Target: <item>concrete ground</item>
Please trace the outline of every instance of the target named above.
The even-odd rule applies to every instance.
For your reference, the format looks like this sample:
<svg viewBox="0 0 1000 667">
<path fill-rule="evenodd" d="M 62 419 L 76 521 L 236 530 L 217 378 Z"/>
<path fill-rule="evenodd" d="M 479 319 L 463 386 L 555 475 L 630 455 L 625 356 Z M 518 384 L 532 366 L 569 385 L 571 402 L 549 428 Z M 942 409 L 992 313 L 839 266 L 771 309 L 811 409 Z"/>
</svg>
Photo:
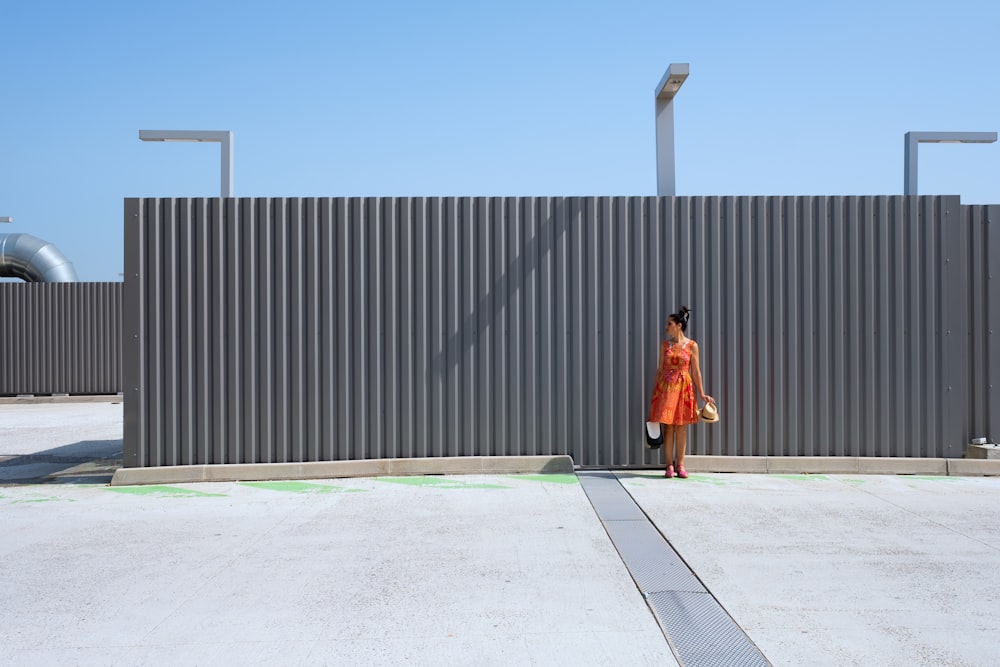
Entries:
<svg viewBox="0 0 1000 667">
<path fill-rule="evenodd" d="M 984 666 L 1000 664 L 1000 478 L 853 475 L 693 475 L 687 480 L 666 480 L 646 474 L 618 473 L 624 486 L 681 556 L 774 665 Z"/>
<path fill-rule="evenodd" d="M 64 402 L 42 402 L 34 400 L 0 398 L 0 484 L 52 481 L 106 482 L 122 463 L 123 449 L 122 406 L 120 397 L 109 397 L 94 401 Z"/>
<path fill-rule="evenodd" d="M 404 664 L 676 665 L 666 640 L 573 475 L 483 475 L 392 477 L 271 482 L 229 482 L 113 487 L 107 485 L 121 458 L 121 406 L 110 402 L 50 404 L 7 402 L 0 405 L 0 664 Z M 832 475 L 694 474 L 687 480 L 665 480 L 651 471 L 617 471 L 623 485 L 689 566 L 774 665 L 1000 665 L 1000 502 L 1000 479 L 991 477 Z"/>
</svg>

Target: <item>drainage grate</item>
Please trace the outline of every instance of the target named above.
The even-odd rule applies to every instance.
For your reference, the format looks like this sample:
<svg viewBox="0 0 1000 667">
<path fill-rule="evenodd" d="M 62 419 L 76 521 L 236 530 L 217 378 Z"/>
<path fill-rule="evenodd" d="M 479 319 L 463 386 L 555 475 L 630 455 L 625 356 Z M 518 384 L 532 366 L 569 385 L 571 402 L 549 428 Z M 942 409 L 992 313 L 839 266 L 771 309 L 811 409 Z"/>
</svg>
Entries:
<svg viewBox="0 0 1000 667">
<path fill-rule="evenodd" d="M 679 661 L 685 666 L 728 667 L 758 666 L 767 667 L 771 664 L 709 592 L 664 591 L 649 594 L 646 599 L 674 647 Z"/>
<path fill-rule="evenodd" d="M 587 495 L 596 510 L 599 506 L 598 514 L 602 521 L 629 520 L 648 521 L 646 516 L 612 473 L 604 472 L 580 472 L 577 476 Z"/>
<path fill-rule="evenodd" d="M 604 521 L 605 527 L 639 589 L 644 595 L 657 591 L 684 591 L 705 593 L 706 589 L 677 554 L 648 520 L 640 521 Z"/>
<path fill-rule="evenodd" d="M 679 663 L 687 667 L 769 666 L 767 659 L 697 578 L 644 514 L 613 473 L 607 471 L 581 472 L 576 473 L 583 488 L 640 591 L 648 603 L 670 643 Z"/>
</svg>

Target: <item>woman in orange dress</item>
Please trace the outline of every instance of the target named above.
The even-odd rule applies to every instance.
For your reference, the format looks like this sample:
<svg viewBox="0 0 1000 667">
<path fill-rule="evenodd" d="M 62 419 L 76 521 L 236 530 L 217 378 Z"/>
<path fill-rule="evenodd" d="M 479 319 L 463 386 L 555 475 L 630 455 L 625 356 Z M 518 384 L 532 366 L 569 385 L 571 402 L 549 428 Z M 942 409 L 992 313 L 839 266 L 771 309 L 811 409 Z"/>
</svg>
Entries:
<svg viewBox="0 0 1000 667">
<path fill-rule="evenodd" d="M 647 429 L 655 431 L 655 426 L 662 425 L 665 443 L 667 466 L 664 477 L 673 478 L 675 463 L 678 477 L 687 478 L 684 462 L 687 426 L 698 422 L 699 418 L 695 397 L 696 389 L 703 403 L 715 403 L 714 398 L 704 393 L 699 361 L 699 348 L 695 341 L 685 336 L 690 313 L 687 307 L 682 306 L 678 312 L 668 316 L 666 327 L 667 340 L 661 342 L 657 375 L 647 421 Z"/>
</svg>

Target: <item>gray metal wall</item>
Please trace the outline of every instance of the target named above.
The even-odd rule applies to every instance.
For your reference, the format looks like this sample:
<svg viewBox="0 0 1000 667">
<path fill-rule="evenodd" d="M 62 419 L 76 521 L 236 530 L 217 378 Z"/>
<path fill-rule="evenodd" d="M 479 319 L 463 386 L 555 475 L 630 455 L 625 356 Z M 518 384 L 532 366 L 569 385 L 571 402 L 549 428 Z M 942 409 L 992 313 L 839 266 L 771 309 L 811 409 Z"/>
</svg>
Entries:
<svg viewBox="0 0 1000 667">
<path fill-rule="evenodd" d="M 963 207 L 957 197 L 861 197 L 126 199 L 125 464 L 131 466 L 498 454 L 569 454 L 581 465 L 642 465 L 659 459 L 643 450 L 643 428 L 665 317 L 683 303 L 694 309 L 689 334 L 700 342 L 707 390 L 719 401 L 722 423 L 692 427 L 689 447 L 694 453 L 756 455 L 960 456 L 969 437 L 988 433 L 1000 396 L 987 388 L 1000 377 L 988 330 L 996 329 L 1000 295 L 985 275 L 998 241 L 989 231 L 998 207 Z"/>
<path fill-rule="evenodd" d="M 22 283 L 0 282 L 0 395 L 37 394 L 111 394 L 121 392 L 121 365 L 122 283 Z"/>
<path fill-rule="evenodd" d="M 963 434 L 972 437 L 989 437 L 991 442 L 997 442 L 1000 437 L 1000 263 L 996 264 L 997 275 L 993 277 L 991 265 L 1000 261 L 1000 205 L 963 207 L 963 226 L 967 227 L 968 249 L 968 289 L 967 296 L 969 313 L 968 326 L 969 345 L 966 375 L 969 380 L 969 393 L 963 417 L 971 427 Z"/>
</svg>

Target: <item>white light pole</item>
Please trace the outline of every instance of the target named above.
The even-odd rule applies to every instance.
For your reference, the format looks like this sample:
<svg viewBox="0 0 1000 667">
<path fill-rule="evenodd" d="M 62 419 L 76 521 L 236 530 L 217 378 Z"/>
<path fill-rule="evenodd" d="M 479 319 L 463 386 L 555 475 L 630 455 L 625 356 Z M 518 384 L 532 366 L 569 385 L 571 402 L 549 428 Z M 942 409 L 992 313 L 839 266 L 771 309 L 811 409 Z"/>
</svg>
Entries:
<svg viewBox="0 0 1000 667">
<path fill-rule="evenodd" d="M 229 131 L 187 131 L 165 130 L 139 130 L 139 138 L 143 141 L 172 142 L 217 142 L 221 144 L 221 197 L 233 197 L 233 133 Z"/>
<path fill-rule="evenodd" d="M 911 132 L 904 134 L 904 195 L 917 195 L 917 156 L 919 143 L 993 143 L 997 141 L 999 135 L 995 132 Z"/>
<path fill-rule="evenodd" d="M 11 223 L 13 222 L 13 218 L 8 216 L 0 216 L 0 223 Z"/>
<path fill-rule="evenodd" d="M 689 63 L 671 63 L 655 90 L 657 194 L 661 196 L 672 196 L 676 195 L 675 172 L 673 99 L 689 74 Z"/>
</svg>

